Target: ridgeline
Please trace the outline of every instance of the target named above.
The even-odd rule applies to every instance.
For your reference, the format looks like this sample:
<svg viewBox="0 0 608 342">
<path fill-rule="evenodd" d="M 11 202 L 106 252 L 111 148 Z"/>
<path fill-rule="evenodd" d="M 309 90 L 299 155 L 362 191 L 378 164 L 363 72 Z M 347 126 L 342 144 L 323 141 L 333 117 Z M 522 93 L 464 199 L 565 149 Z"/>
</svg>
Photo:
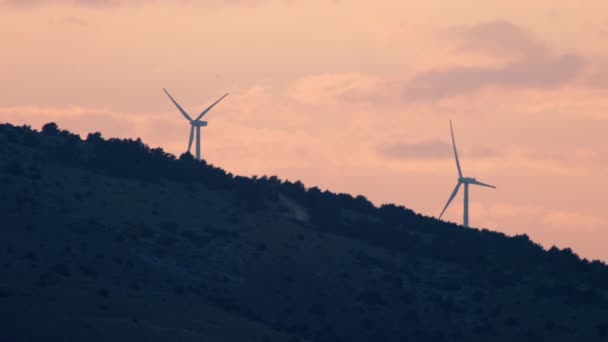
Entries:
<svg viewBox="0 0 608 342">
<path fill-rule="evenodd" d="M 139 140 L 103 139 L 99 133 L 89 134 L 85 140 L 50 123 L 39 132 L 28 127 L 0 126 L 0 341 L 304 341 L 327 342 L 410 341 L 608 341 L 608 269 L 603 262 L 583 260 L 569 249 L 544 249 L 524 235 L 512 237 L 487 230 L 468 229 L 418 214 L 406 208 L 389 204 L 376 207 L 364 197 L 338 194 L 273 177 L 239 177 L 185 154 L 178 158 L 158 148 L 150 148 Z"/>
</svg>

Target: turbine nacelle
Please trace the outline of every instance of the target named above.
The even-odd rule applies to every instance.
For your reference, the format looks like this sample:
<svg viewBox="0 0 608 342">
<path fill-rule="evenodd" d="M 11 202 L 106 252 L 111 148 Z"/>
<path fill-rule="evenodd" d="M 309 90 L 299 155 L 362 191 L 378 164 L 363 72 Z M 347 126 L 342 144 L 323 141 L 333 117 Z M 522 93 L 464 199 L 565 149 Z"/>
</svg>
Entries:
<svg viewBox="0 0 608 342">
<path fill-rule="evenodd" d="M 467 177 L 462 177 L 457 180 L 460 182 L 466 184 L 473 184 L 477 183 L 477 180 L 475 178 Z"/>
<path fill-rule="evenodd" d="M 192 126 L 199 127 L 206 127 L 208 125 L 207 121 L 193 121 L 191 122 Z"/>
</svg>

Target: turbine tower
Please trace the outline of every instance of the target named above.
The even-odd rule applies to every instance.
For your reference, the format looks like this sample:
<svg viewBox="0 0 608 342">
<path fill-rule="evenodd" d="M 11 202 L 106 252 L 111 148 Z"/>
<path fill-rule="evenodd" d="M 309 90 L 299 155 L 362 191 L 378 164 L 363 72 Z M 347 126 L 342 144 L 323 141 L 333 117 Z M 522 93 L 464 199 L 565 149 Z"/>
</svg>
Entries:
<svg viewBox="0 0 608 342">
<path fill-rule="evenodd" d="M 207 121 L 201 121 L 201 118 L 208 112 L 218 103 L 228 95 L 228 92 L 220 98 L 203 111 L 197 118 L 193 120 L 185 111 L 174 99 L 164 87 L 163 90 L 185 118 L 188 120 L 191 126 L 190 131 L 188 147 L 188 152 L 190 152 L 195 132 L 196 134 L 196 152 L 195 157 L 197 160 L 201 160 L 201 156 L 200 133 L 200 128 L 207 126 Z"/>
<path fill-rule="evenodd" d="M 457 151 L 455 142 L 453 129 L 451 120 L 450 125 L 451 135 L 455 158 L 459 178 L 458 179 L 457 184 L 445 206 L 440 214 L 439 219 L 440 219 L 452 201 L 456 196 L 459 190 L 461 185 L 464 185 L 464 202 L 463 225 L 465 227 L 469 227 L 469 184 L 493 188 L 495 189 L 497 187 L 477 181 L 475 178 L 463 177 Z"/>
</svg>

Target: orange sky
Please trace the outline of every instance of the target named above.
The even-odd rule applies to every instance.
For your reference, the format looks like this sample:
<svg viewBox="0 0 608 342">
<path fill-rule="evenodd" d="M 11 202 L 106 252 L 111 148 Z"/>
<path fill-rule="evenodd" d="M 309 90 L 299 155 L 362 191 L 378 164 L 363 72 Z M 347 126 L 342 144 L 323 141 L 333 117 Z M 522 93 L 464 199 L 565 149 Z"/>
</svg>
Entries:
<svg viewBox="0 0 608 342">
<path fill-rule="evenodd" d="M 208 0 L 195 1 L 47 0 L 0 0 L 0 121 L 39 127 L 48 120 L 81 134 L 100 130 L 105 137 L 137 137 L 178 155 L 186 149 L 189 127 L 160 89 L 165 86 L 188 111 L 196 113 L 228 90 L 231 95 L 206 116 L 210 125 L 203 130 L 203 155 L 208 161 L 239 175 L 271 174 L 340 192 L 361 193 L 376 203 L 396 202 L 428 215 L 438 215 L 455 184 L 457 175 L 449 144 L 449 119 L 453 119 L 464 174 L 498 186 L 496 190 L 474 187 L 471 191 L 471 224 L 512 234 L 525 233 L 546 246 L 571 247 L 583 257 L 608 259 L 608 212 L 604 207 L 608 193 L 608 143 L 608 3 L 604 1 L 509 0 L 463 0 L 447 8 L 444 1 L 364 0 Z M 447 220 L 462 221 L 462 195 L 445 214 Z"/>
</svg>

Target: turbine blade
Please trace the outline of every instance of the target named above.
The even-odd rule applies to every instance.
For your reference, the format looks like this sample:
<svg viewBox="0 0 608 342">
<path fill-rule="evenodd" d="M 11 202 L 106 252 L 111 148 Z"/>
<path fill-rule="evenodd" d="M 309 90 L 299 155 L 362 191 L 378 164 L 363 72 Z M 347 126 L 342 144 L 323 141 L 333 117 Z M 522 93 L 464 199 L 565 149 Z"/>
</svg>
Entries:
<svg viewBox="0 0 608 342">
<path fill-rule="evenodd" d="M 462 183 L 460 182 L 458 182 L 451 195 L 445 206 L 442 211 L 439 217 L 440 220 L 442 216 L 450 204 L 456 196 Z"/>
<path fill-rule="evenodd" d="M 192 143 L 193 143 L 194 131 L 194 125 L 191 125 L 190 136 L 189 135 L 188 151 L 190 154 Z"/>
<path fill-rule="evenodd" d="M 191 122 L 192 120 L 191 118 L 185 111 L 173 98 L 165 88 L 163 88 L 163 90 L 175 105 L 182 114 L 187 120 Z"/>
<path fill-rule="evenodd" d="M 496 187 L 495 186 L 484 183 L 477 181 L 473 182 L 472 184 L 480 185 L 481 186 L 488 187 L 496 189 Z"/>
<path fill-rule="evenodd" d="M 228 93 L 226 93 L 220 98 L 203 111 L 196 119 L 195 121 L 197 121 L 201 119 L 206 113 L 210 111 L 213 107 L 227 96 L 228 96 Z"/>
<path fill-rule="evenodd" d="M 460 178 L 464 177 L 462 175 L 461 167 L 459 161 L 457 150 L 455 142 L 454 134 L 451 119 L 450 121 L 450 127 L 452 140 L 455 158 L 459 176 Z"/>
</svg>

